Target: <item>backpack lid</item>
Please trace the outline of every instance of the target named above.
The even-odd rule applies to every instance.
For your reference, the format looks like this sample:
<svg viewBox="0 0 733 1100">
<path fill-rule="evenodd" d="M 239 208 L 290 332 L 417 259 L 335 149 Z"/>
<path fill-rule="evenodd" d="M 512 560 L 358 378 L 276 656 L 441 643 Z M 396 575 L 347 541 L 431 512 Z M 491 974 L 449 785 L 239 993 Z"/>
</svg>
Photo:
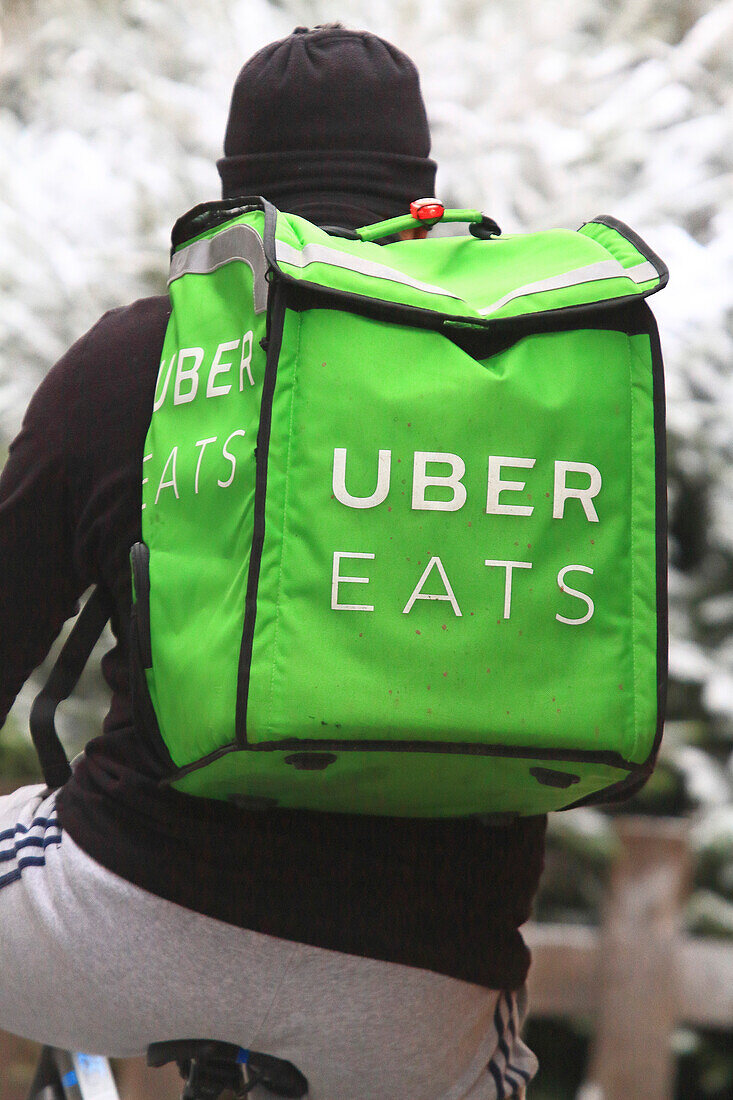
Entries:
<svg viewBox="0 0 733 1100">
<path fill-rule="evenodd" d="M 265 310 L 268 269 L 289 282 L 316 291 L 335 291 L 357 298 L 418 309 L 441 317 L 481 325 L 559 310 L 647 297 L 667 285 L 668 268 L 633 231 L 617 220 L 602 216 L 585 223 L 577 232 L 557 228 L 532 234 L 510 234 L 484 241 L 472 236 L 400 241 L 385 245 L 333 236 L 297 215 L 278 213 L 269 203 L 262 212 L 251 207 L 233 219 L 221 210 L 222 221 L 177 248 L 172 257 L 169 284 L 185 274 L 205 274 L 228 262 L 247 262 L 255 274 L 255 310 Z"/>
</svg>

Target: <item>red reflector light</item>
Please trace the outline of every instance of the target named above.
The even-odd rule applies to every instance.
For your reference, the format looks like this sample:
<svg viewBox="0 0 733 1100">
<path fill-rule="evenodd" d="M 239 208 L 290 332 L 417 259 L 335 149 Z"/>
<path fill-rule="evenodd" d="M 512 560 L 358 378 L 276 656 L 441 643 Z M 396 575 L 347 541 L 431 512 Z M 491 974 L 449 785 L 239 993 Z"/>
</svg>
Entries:
<svg viewBox="0 0 733 1100">
<path fill-rule="evenodd" d="M 436 220 L 441 218 L 445 211 L 444 205 L 434 198 L 421 198 L 410 203 L 410 212 L 413 218 L 420 220 Z"/>
</svg>

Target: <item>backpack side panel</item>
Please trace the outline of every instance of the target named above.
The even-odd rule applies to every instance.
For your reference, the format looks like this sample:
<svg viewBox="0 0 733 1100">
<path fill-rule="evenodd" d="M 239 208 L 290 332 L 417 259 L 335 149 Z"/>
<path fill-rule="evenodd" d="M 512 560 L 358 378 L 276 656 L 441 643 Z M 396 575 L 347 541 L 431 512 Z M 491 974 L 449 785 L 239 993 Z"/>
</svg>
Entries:
<svg viewBox="0 0 733 1100">
<path fill-rule="evenodd" d="M 265 358 L 260 342 L 265 332 L 265 312 L 253 312 L 253 273 L 245 263 L 224 267 L 213 281 L 208 276 L 192 274 L 174 284 L 174 309 L 166 335 L 153 415 L 146 442 L 143 493 L 143 539 L 150 553 L 149 576 L 150 592 L 149 615 L 151 666 L 145 673 L 161 736 L 176 766 L 183 766 L 235 741 L 237 675 L 254 518 L 255 455 Z"/>
</svg>

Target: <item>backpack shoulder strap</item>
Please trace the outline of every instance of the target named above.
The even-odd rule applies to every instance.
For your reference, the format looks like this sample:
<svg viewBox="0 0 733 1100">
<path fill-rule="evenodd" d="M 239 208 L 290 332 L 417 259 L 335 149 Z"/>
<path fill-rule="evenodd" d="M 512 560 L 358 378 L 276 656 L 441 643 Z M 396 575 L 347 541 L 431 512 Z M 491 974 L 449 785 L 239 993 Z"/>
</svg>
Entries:
<svg viewBox="0 0 733 1100">
<path fill-rule="evenodd" d="M 29 718 L 30 732 L 41 766 L 44 778 L 49 788 L 53 790 L 63 785 L 71 777 L 71 768 L 55 726 L 55 715 L 58 705 L 73 692 L 90 655 L 110 616 L 111 608 L 109 595 L 98 586 L 85 603 L 58 657 L 46 683 L 34 701 Z"/>
</svg>

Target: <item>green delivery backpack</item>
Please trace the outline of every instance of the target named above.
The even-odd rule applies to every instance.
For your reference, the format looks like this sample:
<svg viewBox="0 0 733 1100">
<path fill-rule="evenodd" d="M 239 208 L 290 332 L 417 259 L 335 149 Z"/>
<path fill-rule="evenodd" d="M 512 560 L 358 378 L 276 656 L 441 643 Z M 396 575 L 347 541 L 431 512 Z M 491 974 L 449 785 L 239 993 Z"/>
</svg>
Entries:
<svg viewBox="0 0 733 1100">
<path fill-rule="evenodd" d="M 142 541 L 132 549 L 137 716 L 159 747 L 175 789 L 242 804 L 417 817 L 536 813 L 626 796 L 651 772 L 661 732 L 666 662 L 666 533 L 662 364 L 656 326 L 644 299 L 667 283 L 666 267 L 630 229 L 607 216 L 568 230 L 501 236 L 496 225 L 476 211 L 445 211 L 443 220 L 469 222 L 471 234 L 378 244 L 376 240 L 422 223 L 408 216 L 352 233 L 318 228 L 257 198 L 199 206 L 176 224 L 169 283 L 172 306 L 144 455 Z M 415 208 L 435 220 L 443 208 Z"/>
</svg>

